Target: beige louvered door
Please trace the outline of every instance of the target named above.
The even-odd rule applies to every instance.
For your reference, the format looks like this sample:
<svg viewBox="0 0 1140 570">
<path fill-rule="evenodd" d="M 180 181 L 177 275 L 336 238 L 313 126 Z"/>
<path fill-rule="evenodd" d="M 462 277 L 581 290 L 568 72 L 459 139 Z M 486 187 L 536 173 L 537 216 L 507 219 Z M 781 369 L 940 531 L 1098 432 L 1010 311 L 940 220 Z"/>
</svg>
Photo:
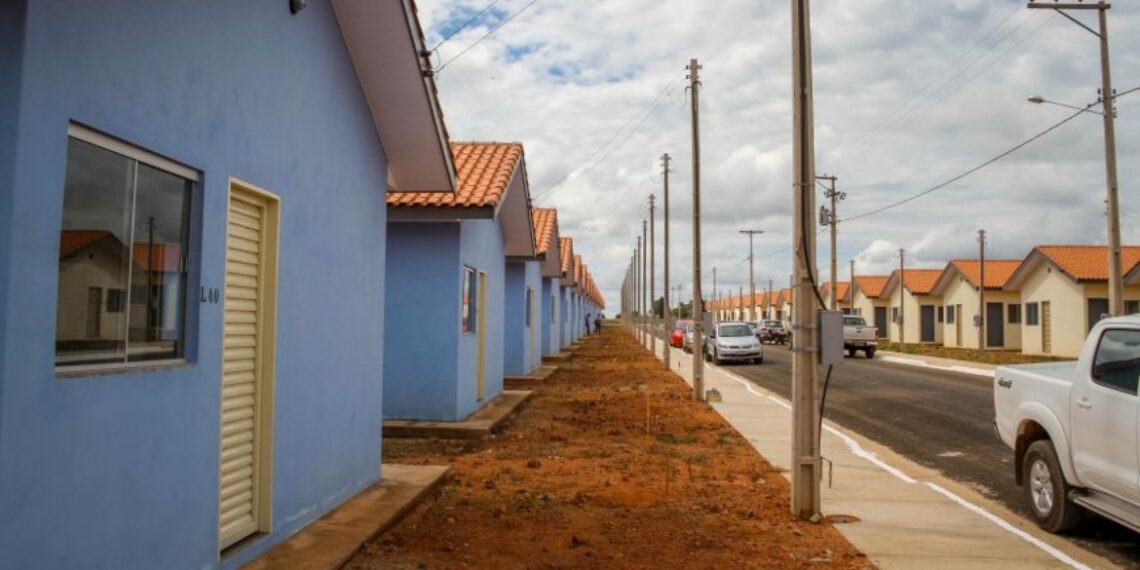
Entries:
<svg viewBox="0 0 1140 570">
<path fill-rule="evenodd" d="M 264 433 L 266 408 L 266 386 L 272 382 L 272 365 L 266 366 L 267 309 L 273 311 L 266 294 L 275 278 L 274 256 L 275 238 L 273 219 L 269 215 L 269 200 L 236 186 L 231 188 L 227 227 L 224 308 L 223 364 L 221 386 L 221 428 L 219 500 L 219 544 L 223 549 L 263 529 L 263 484 L 268 466 Z"/>
</svg>

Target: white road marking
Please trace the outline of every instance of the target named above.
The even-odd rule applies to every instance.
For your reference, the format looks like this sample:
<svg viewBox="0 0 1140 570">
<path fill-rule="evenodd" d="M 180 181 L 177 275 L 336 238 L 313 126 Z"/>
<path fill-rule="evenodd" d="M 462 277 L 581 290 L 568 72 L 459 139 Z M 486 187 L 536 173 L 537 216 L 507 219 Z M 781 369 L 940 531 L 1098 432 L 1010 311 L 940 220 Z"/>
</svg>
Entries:
<svg viewBox="0 0 1140 570">
<path fill-rule="evenodd" d="M 1005 530 L 1024 540 L 1063 563 L 1077 570 L 1093 570 L 1090 567 L 1078 561 L 1056 548 L 1029 534 L 983 508 L 968 501 L 935 483 L 925 482 L 926 486 L 957 504 L 979 515 Z M 862 448 L 857 441 L 834 427 L 824 424 L 825 430 L 841 439 L 853 454 L 866 460 L 906 483 L 914 484 L 918 482 L 897 468 L 880 459 L 877 455 Z M 786 400 L 770 393 L 761 393 L 754 388 L 754 384 L 746 379 L 720 368 L 720 372 L 745 386 L 748 392 L 758 397 L 764 397 L 781 405 L 790 410 L 792 406 Z"/>
<path fill-rule="evenodd" d="M 945 366 L 931 364 L 923 360 L 884 355 L 878 358 L 886 362 L 926 368 L 956 372 L 991 378 L 994 376 L 994 372 L 990 370 L 959 365 Z"/>
</svg>

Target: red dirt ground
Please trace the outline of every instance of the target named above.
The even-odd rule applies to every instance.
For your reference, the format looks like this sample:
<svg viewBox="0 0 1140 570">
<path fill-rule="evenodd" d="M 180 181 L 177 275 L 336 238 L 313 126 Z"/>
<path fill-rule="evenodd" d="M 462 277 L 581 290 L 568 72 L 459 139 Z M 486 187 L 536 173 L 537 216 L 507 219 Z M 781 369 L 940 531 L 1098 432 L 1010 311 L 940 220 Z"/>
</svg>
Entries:
<svg viewBox="0 0 1140 570">
<path fill-rule="evenodd" d="M 384 461 L 414 464 L 452 464 L 455 480 L 393 529 L 366 545 L 346 567 L 350 570 L 476 568 L 611 569 L 634 568 L 871 568 L 875 567 L 830 525 L 799 522 L 789 515 L 789 483 L 709 406 L 691 401 L 689 387 L 618 327 L 606 327 L 601 336 L 588 337 L 567 363 L 535 390 L 534 397 L 500 434 L 484 441 L 418 440 L 384 440 Z"/>
</svg>

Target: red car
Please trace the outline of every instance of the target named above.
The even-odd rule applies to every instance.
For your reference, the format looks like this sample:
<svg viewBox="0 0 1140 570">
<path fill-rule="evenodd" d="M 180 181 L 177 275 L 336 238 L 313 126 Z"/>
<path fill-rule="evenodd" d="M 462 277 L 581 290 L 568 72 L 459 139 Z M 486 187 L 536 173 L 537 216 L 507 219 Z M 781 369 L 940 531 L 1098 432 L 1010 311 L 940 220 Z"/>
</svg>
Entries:
<svg viewBox="0 0 1140 570">
<path fill-rule="evenodd" d="M 678 348 L 683 348 L 684 344 L 686 329 L 688 325 L 693 321 L 690 320 L 676 320 L 670 338 L 670 346 Z"/>
</svg>

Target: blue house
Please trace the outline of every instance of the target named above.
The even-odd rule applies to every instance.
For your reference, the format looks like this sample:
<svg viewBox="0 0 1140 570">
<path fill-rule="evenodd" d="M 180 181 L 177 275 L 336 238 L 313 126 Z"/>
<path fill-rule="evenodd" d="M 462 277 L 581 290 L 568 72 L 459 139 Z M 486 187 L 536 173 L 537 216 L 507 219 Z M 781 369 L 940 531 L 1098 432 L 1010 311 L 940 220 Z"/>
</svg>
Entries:
<svg viewBox="0 0 1140 570">
<path fill-rule="evenodd" d="M 519 292 L 538 286 L 536 267 L 507 270 L 509 265 L 536 258 L 522 145 L 515 143 L 453 143 L 451 147 L 458 174 L 457 193 L 397 192 L 388 195 L 387 289 L 385 295 L 384 418 L 389 419 L 459 421 L 502 393 L 509 312 L 516 326 L 525 301 Z M 508 272 L 513 276 L 508 287 Z"/>
<path fill-rule="evenodd" d="M 380 479 L 387 189 L 453 191 L 455 175 L 414 9 L 408 0 L 307 2 L 156 2 L 136 0 L 6 0 L 0 3 L 0 562 L 4 568 L 171 569 L 236 568 Z"/>
<path fill-rule="evenodd" d="M 560 340 L 562 348 L 567 348 L 577 340 L 577 322 L 581 317 L 577 306 L 575 260 L 572 238 L 561 237 L 559 242 L 560 248 L 560 283 L 562 291 L 560 313 L 565 316 L 562 323 L 562 332 Z"/>
<path fill-rule="evenodd" d="M 561 304 L 560 300 L 562 294 L 560 245 L 557 212 L 554 208 L 533 208 L 533 221 L 536 243 L 536 252 L 541 262 L 542 294 L 542 354 L 549 356 L 558 354 L 561 350 L 562 322 Z"/>
</svg>

